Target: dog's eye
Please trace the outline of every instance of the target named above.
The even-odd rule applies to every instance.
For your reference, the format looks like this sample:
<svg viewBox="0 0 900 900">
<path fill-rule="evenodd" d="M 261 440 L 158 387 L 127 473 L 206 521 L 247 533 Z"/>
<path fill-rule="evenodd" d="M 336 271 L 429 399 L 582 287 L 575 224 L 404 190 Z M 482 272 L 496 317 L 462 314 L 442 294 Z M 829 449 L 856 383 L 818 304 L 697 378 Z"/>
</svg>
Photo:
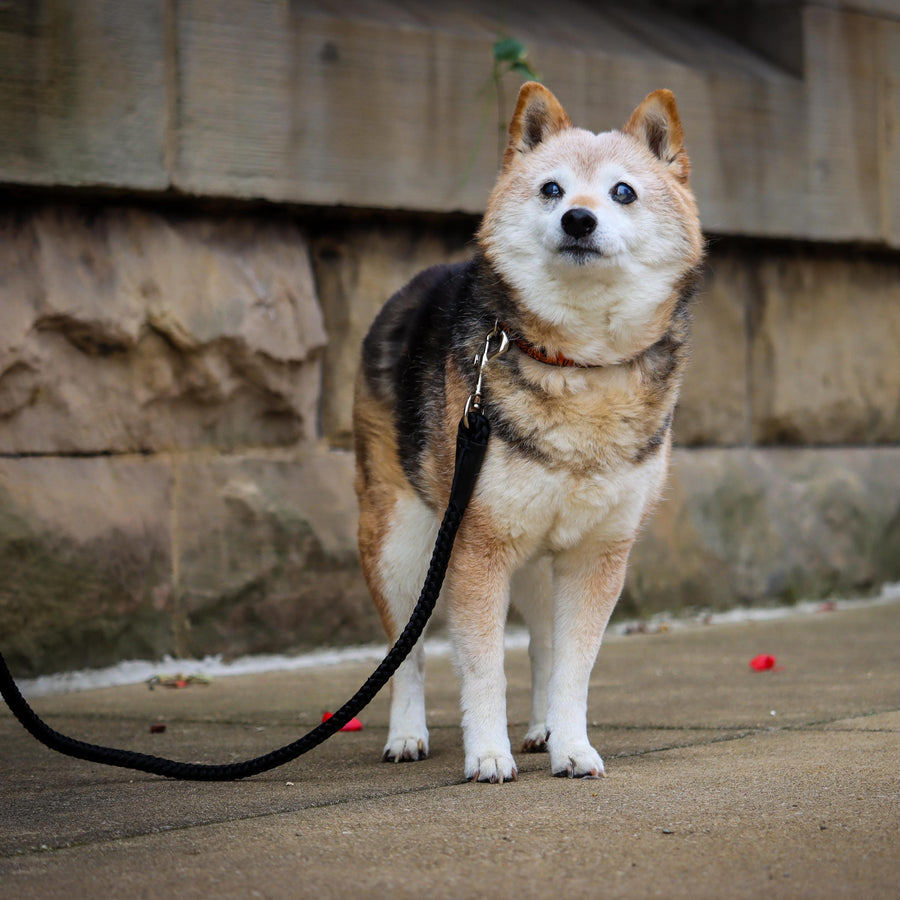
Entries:
<svg viewBox="0 0 900 900">
<path fill-rule="evenodd" d="M 553 199 L 557 199 L 563 196 L 563 190 L 558 183 L 552 181 L 544 184 L 540 189 L 543 196 Z"/>
<path fill-rule="evenodd" d="M 610 196 L 614 201 L 623 205 L 627 205 L 633 202 L 637 199 L 636 193 L 631 186 L 623 182 L 619 182 L 610 190 Z"/>
</svg>

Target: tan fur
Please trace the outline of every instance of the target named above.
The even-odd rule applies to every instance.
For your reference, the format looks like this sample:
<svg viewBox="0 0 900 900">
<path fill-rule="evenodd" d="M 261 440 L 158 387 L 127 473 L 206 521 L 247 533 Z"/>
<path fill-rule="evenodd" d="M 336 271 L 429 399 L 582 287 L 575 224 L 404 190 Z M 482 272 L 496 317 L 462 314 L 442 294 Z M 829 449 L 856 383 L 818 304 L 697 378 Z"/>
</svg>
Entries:
<svg viewBox="0 0 900 900">
<path fill-rule="evenodd" d="M 359 502 L 359 543 L 362 567 L 375 605 L 386 632 L 392 640 L 396 639 L 403 624 L 396 621 L 385 595 L 385 587 L 378 572 L 378 565 L 395 499 L 399 492 L 409 490 L 408 484 L 399 463 L 396 444 L 391 429 L 384 427 L 392 413 L 372 398 L 362 379 L 357 379 L 354 413 L 354 434 L 356 454 L 356 474 L 355 487 Z"/>
<path fill-rule="evenodd" d="M 651 93 L 633 113 L 623 130 L 627 134 L 633 135 L 644 143 L 653 147 L 658 140 L 660 144 L 657 152 L 669 166 L 674 176 L 683 184 L 687 185 L 690 173 L 690 162 L 684 146 L 684 135 L 674 96 L 671 91 L 662 89 Z"/>
<path fill-rule="evenodd" d="M 539 84 L 532 82 L 524 85 L 520 91 L 510 126 L 508 143 L 502 163 L 504 169 L 510 168 L 518 154 L 526 153 L 533 146 L 536 131 L 539 135 L 539 140 L 544 140 L 552 134 L 571 127 L 572 123 L 568 115 L 551 92 Z"/>
</svg>

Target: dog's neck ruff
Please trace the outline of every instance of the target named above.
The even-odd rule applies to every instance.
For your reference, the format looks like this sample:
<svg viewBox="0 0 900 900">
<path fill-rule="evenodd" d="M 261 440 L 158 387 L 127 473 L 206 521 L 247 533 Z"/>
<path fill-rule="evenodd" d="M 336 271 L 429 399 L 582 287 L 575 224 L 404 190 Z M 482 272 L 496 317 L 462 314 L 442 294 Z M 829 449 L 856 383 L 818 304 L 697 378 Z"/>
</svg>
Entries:
<svg viewBox="0 0 900 900">
<path fill-rule="evenodd" d="M 515 344 L 519 349 L 531 358 L 544 364 L 562 367 L 591 368 L 599 368 L 603 365 L 583 363 L 578 362 L 566 356 L 561 351 L 553 355 L 546 352 L 545 348 L 534 345 L 515 333 L 506 323 L 501 322 L 500 327 L 507 335 L 511 343 Z"/>
</svg>

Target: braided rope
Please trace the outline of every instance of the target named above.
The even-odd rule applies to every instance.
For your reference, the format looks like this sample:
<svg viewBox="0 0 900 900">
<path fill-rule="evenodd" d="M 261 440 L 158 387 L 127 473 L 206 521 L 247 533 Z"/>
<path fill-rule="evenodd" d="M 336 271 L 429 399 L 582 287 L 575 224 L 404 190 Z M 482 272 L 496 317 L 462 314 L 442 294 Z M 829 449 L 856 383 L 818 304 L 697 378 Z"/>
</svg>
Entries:
<svg viewBox="0 0 900 900">
<path fill-rule="evenodd" d="M 37 740 L 56 751 L 83 760 L 142 771 L 174 779 L 201 781 L 227 781 L 247 778 L 283 765 L 316 747 L 342 728 L 372 700 L 406 658 L 421 635 L 438 599 L 456 536 L 485 455 L 490 429 L 487 420 L 479 411 L 469 411 L 468 427 L 461 421 L 458 432 L 455 472 L 447 509 L 442 520 L 422 591 L 408 623 L 384 659 L 357 692 L 331 717 L 294 742 L 261 756 L 238 763 L 217 765 L 180 762 L 137 752 L 90 744 L 59 733 L 46 724 L 31 708 L 20 692 L 0 653 L 0 693 L 17 719 Z"/>
</svg>

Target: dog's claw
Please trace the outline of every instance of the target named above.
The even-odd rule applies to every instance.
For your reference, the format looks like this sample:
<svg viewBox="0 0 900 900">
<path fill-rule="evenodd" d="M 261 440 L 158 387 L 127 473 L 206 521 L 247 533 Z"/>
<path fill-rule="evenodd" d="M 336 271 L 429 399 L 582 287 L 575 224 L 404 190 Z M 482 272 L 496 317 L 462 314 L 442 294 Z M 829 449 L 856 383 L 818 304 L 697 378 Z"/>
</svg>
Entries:
<svg viewBox="0 0 900 900">
<path fill-rule="evenodd" d="M 480 783 L 503 784 L 504 782 L 517 781 L 518 777 L 516 766 L 511 757 L 505 759 L 488 757 L 480 760 L 478 767 L 470 770 L 472 774 L 467 776 L 472 783 Z"/>
<path fill-rule="evenodd" d="M 400 740 L 390 741 L 385 748 L 382 759 L 383 761 L 396 763 L 418 761 L 428 759 L 428 749 L 424 740 L 418 739 L 414 745 L 411 738 Z"/>
<path fill-rule="evenodd" d="M 569 764 L 563 768 L 553 771 L 554 777 L 562 778 L 597 779 L 605 778 L 606 774 L 604 768 L 592 768 L 583 772 L 578 771 L 577 764 L 574 759 L 570 759 Z"/>
</svg>

